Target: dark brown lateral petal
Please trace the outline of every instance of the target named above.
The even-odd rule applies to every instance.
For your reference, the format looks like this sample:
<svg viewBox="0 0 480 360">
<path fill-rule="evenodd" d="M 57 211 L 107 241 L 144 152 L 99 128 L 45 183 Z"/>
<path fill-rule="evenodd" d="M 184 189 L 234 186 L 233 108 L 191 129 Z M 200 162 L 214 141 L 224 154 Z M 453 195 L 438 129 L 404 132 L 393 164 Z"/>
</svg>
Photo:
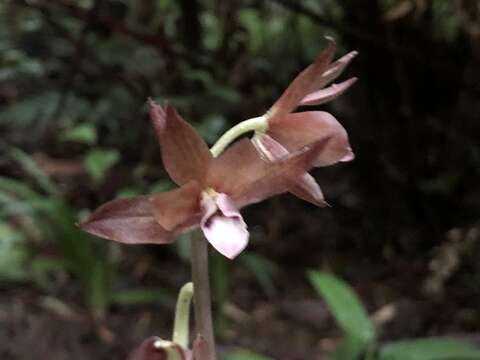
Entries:
<svg viewBox="0 0 480 360">
<path fill-rule="evenodd" d="M 327 48 L 321 52 L 313 64 L 310 65 L 298 75 L 291 83 L 284 92 L 267 113 L 271 123 L 274 122 L 277 118 L 285 115 L 293 111 L 304 97 L 310 93 L 318 89 L 317 85 L 323 73 L 327 70 L 335 52 L 336 48 L 334 41 L 329 39 L 330 42 Z"/>
<path fill-rule="evenodd" d="M 114 200 L 106 203 L 93 212 L 85 221 L 80 224 L 81 229 L 91 234 L 104 238 L 124 243 L 132 244 L 145 243 L 171 243 L 174 239 L 174 234 L 166 230 L 158 224 L 153 215 L 153 205 L 147 196 L 136 197 Z"/>
<path fill-rule="evenodd" d="M 180 225 L 195 217 L 200 217 L 200 198 L 201 188 L 197 181 L 191 181 L 180 188 L 148 197 L 153 205 L 152 211 L 157 222 L 165 229 L 169 231 L 172 231 Z"/>
<path fill-rule="evenodd" d="M 309 94 L 302 99 L 299 105 L 304 106 L 320 105 L 329 102 L 333 100 L 344 93 L 352 85 L 356 82 L 357 78 L 351 78 L 347 80 L 338 84 L 333 84 L 328 87 L 324 89 L 319 90 Z"/>
<path fill-rule="evenodd" d="M 167 105 L 164 109 L 149 99 L 150 111 L 150 116 L 160 143 L 162 157 L 165 168 L 174 182 L 181 186 L 191 180 L 195 180 L 203 185 L 208 166 L 213 158 L 205 141 L 199 136 L 191 125 L 181 118 L 175 109 Z"/>
<path fill-rule="evenodd" d="M 328 144 L 330 138 L 326 137 L 307 147 L 288 156 L 288 158 L 279 160 L 274 162 L 267 162 L 263 160 L 266 165 L 263 171 L 257 173 L 255 177 L 250 177 L 250 182 L 242 184 L 243 186 L 237 188 L 231 195 L 232 198 L 239 207 L 258 202 L 274 195 L 288 191 L 293 181 L 310 169 L 319 153 L 323 151 Z"/>
<path fill-rule="evenodd" d="M 324 151 L 319 153 L 314 166 L 327 166 L 342 161 L 347 161 L 352 160 L 354 156 L 349 143 L 347 132 L 339 122 L 330 114 L 326 112 L 316 111 L 310 111 L 308 112 L 294 113 L 283 117 L 269 127 L 267 133 L 273 138 L 284 146 L 289 152 L 293 152 L 307 145 L 326 137 L 332 137 Z"/>
</svg>

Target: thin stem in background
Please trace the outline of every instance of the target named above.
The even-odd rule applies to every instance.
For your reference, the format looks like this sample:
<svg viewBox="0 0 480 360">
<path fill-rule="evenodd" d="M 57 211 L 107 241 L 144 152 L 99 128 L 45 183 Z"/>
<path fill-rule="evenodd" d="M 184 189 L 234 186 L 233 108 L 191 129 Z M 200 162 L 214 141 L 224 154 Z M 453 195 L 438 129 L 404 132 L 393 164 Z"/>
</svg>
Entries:
<svg viewBox="0 0 480 360">
<path fill-rule="evenodd" d="M 208 269 L 208 243 L 199 231 L 195 231 L 192 236 L 191 253 L 191 268 L 194 287 L 194 307 L 196 332 L 195 337 L 200 334 L 207 341 L 211 355 L 211 360 L 216 360 L 215 343 L 213 328 L 211 306 L 210 287 Z"/>
</svg>

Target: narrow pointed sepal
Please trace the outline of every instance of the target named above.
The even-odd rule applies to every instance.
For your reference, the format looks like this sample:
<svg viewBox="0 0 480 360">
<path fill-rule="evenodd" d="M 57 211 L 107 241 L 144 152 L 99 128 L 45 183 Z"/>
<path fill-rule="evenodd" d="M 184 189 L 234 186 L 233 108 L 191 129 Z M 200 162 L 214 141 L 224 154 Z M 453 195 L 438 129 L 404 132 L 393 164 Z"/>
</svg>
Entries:
<svg viewBox="0 0 480 360">
<path fill-rule="evenodd" d="M 267 113 L 269 121 L 273 122 L 278 118 L 283 116 L 293 111 L 304 97 L 310 93 L 320 88 L 318 84 L 321 80 L 322 74 L 328 69 L 329 65 L 333 58 L 336 49 L 336 45 L 332 38 L 327 38 L 329 45 L 319 55 L 316 60 L 299 74 L 295 78 L 280 97 L 274 104 Z"/>
<path fill-rule="evenodd" d="M 352 78 L 337 84 L 333 84 L 328 87 L 314 92 L 309 94 L 302 99 L 299 105 L 302 106 L 309 106 L 320 105 L 331 101 L 343 94 L 346 91 L 357 81 L 357 78 Z"/>
<path fill-rule="evenodd" d="M 162 157 L 165 168 L 174 182 L 180 186 L 192 180 L 195 180 L 203 185 L 206 173 L 210 162 L 213 158 L 206 143 L 197 133 L 191 125 L 182 118 L 172 106 L 161 107 L 149 98 L 150 116 L 160 144 Z"/>
<path fill-rule="evenodd" d="M 330 64 L 327 70 L 322 74 L 321 81 L 318 85 L 318 89 L 333 81 L 342 74 L 344 70 L 354 58 L 358 55 L 358 51 L 351 51 L 334 62 Z"/>
</svg>

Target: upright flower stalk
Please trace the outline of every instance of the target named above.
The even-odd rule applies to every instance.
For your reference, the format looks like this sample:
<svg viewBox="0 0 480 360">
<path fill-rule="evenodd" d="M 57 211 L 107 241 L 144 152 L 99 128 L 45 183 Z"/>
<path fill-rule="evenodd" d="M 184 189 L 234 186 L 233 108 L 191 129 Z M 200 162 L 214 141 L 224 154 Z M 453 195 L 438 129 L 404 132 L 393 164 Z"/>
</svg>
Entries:
<svg viewBox="0 0 480 360">
<path fill-rule="evenodd" d="M 208 243 L 225 257 L 233 259 L 241 253 L 248 244 L 249 234 L 247 226 L 240 213 L 240 209 L 278 194 L 289 192 L 302 199 L 319 206 L 326 206 L 323 194 L 317 182 L 308 172 L 312 167 L 325 166 L 352 160 L 354 156 L 345 129 L 331 114 L 320 111 L 294 112 L 297 107 L 323 104 L 334 99 L 346 91 L 357 80 L 354 78 L 323 88 L 337 78 L 357 53 L 351 52 L 332 63 L 336 44 L 330 39 L 330 45 L 318 55 L 316 60 L 298 75 L 264 115 L 252 118 L 238 124 L 226 132 L 211 149 L 189 124 L 170 105 L 160 106 L 149 98 L 150 116 L 159 142 L 164 167 L 172 180 L 178 185 L 176 189 L 158 194 L 113 200 L 99 207 L 80 225 L 83 230 L 104 238 L 128 244 L 150 243 L 155 244 L 165 244 L 173 242 L 180 234 L 199 228 L 192 239 L 192 251 L 191 256 L 195 314 L 198 351 L 204 354 L 196 360 L 215 360 L 215 350 L 208 270 Z M 179 334 L 174 334 L 175 344 L 185 349 L 187 340 Z M 144 349 L 151 349 L 158 345 L 164 350 L 165 344 L 146 342 Z M 249 131 L 254 133 L 252 138 L 237 139 Z"/>
<path fill-rule="evenodd" d="M 208 263 L 208 244 L 197 230 L 192 237 L 191 244 L 191 270 L 193 283 L 196 290 L 194 296 L 194 306 L 195 324 L 197 336 L 202 336 L 206 341 L 210 350 L 211 360 L 216 360 L 215 347 L 215 339 L 214 335 L 211 305 L 211 296 Z"/>
</svg>

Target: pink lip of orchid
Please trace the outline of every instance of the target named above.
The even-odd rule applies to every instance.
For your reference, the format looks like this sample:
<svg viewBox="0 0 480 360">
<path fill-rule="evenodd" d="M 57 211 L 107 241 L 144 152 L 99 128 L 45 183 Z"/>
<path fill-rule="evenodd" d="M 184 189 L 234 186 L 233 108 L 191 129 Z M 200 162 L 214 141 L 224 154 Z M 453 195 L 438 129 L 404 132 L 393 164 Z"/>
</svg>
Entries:
<svg viewBox="0 0 480 360">
<path fill-rule="evenodd" d="M 311 111 L 292 113 L 298 106 L 320 105 L 330 101 L 344 93 L 357 79 L 351 78 L 338 84 L 333 84 L 326 88 L 322 88 L 337 78 L 356 55 L 357 51 L 352 51 L 331 64 L 337 46 L 332 39 L 327 38 L 330 42 L 328 47 L 320 53 L 315 62 L 302 71 L 293 81 L 265 115 L 267 123 L 266 130 L 259 132 L 253 137 L 252 141 L 259 152 L 266 160 L 273 161 L 283 157 L 307 144 L 329 137 L 328 145 L 318 156 L 315 161 L 315 166 L 325 166 L 353 160 L 354 155 L 350 146 L 347 133 L 343 127 L 331 114 L 321 111 Z M 326 206 L 322 191 L 311 174 L 305 173 L 290 183 L 289 191 L 298 197 L 319 206 Z"/>
<path fill-rule="evenodd" d="M 261 159 L 251 141 L 245 138 L 236 142 L 217 158 L 213 157 L 206 144 L 189 124 L 180 117 L 174 108 L 170 106 L 162 107 L 149 100 L 150 114 L 161 148 L 161 154 L 166 171 L 179 188 L 159 194 L 114 200 L 106 203 L 91 214 L 80 226 L 83 230 L 100 237 L 124 243 L 149 243 L 162 244 L 172 242 L 178 235 L 194 228 L 200 226 L 206 238 L 216 250 L 232 260 L 247 246 L 249 235 L 247 227 L 239 212 L 239 208 L 265 199 L 288 190 L 293 180 L 310 169 L 322 151 L 328 148 L 330 137 L 323 137 L 298 151 L 287 153 L 285 157 L 278 157 L 275 162 L 268 162 Z"/>
</svg>

